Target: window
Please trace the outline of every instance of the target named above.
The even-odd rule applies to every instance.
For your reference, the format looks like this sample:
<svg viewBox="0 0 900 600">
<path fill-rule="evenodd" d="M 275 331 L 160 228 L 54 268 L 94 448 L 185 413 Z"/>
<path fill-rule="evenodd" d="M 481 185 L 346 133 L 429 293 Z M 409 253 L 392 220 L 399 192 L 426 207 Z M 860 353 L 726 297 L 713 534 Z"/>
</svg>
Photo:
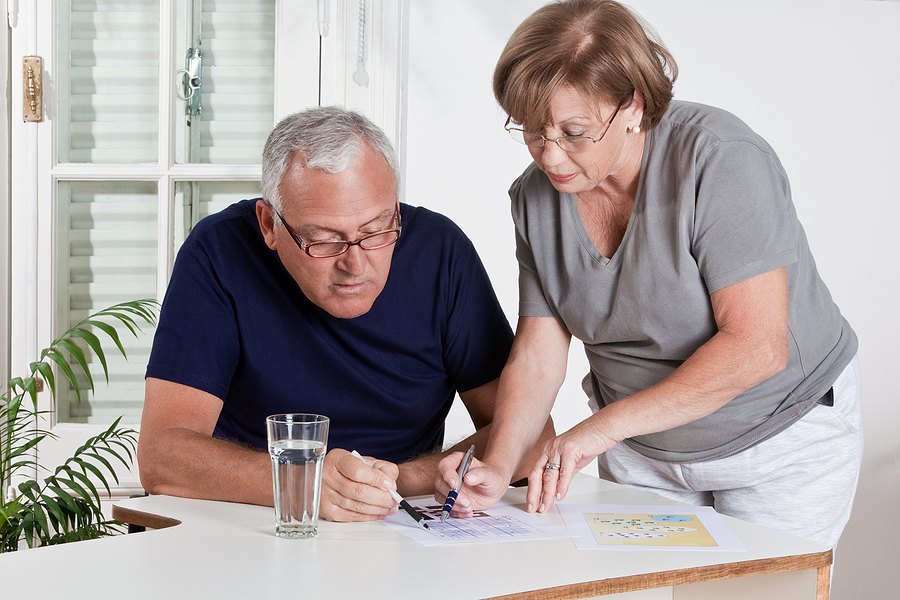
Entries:
<svg viewBox="0 0 900 600">
<path fill-rule="evenodd" d="M 259 158 L 267 134 L 280 116 L 312 105 L 338 103 L 361 110 L 383 127 L 401 150 L 401 0 L 330 0 L 328 14 L 321 14 L 318 0 L 40 0 L 36 16 L 21 11 L 11 39 L 12 65 L 21 64 L 21 56 L 36 55 L 43 57 L 44 121 L 37 123 L 11 123 L 12 161 L 10 227 L 11 296 L 9 349 L 13 373 L 19 374 L 56 335 L 86 315 L 118 301 L 163 296 L 178 247 L 198 220 L 237 200 L 258 195 Z M 119 415 L 134 426 L 139 422 L 143 399 L 143 377 L 153 333 L 149 332 L 138 341 L 125 335 L 128 363 L 112 358 L 110 386 L 105 387 L 100 376 L 97 393 L 77 401 L 63 390 L 55 407 L 43 393 L 40 408 L 49 412 L 48 426 L 60 438 L 42 448 L 42 462 L 56 464 L 89 435 L 100 431 Z M 355 84 L 361 30 L 365 33 L 368 85 Z M 121 476 L 120 494 L 139 487 L 136 474 Z M 13 77 L 13 114 L 21 110 L 21 81 Z"/>
<path fill-rule="evenodd" d="M 201 188 L 213 184 L 181 181 L 174 171 L 178 164 L 196 165 L 185 176 L 204 175 L 203 165 L 253 165 L 242 176 L 256 178 L 262 147 L 274 120 L 275 0 L 243 0 L 239 2 L 177 0 L 166 7 L 174 11 L 175 31 L 163 31 L 160 1 L 72 0 L 59 4 L 59 105 L 58 165 L 66 165 L 68 174 L 56 179 L 56 267 L 57 331 L 68 327 L 92 313 L 117 302 L 158 296 L 176 248 L 159 242 L 159 223 L 173 224 L 166 236 L 180 243 L 211 205 L 222 209 L 228 202 L 202 202 Z M 72 392 L 58 394 L 57 422 L 110 422 L 121 414 L 125 423 L 139 424 L 143 394 L 143 368 L 149 355 L 152 331 L 136 340 L 123 331 L 130 359 L 112 358 L 110 383 L 78 400 Z M 256 183 L 227 181 L 241 176 L 238 168 L 219 173 L 219 199 L 229 183 L 239 183 L 229 200 L 260 195 Z M 181 65 L 168 84 L 179 99 L 167 103 L 159 97 L 167 82 L 160 77 L 160 58 Z M 109 178 L 101 165 L 118 165 L 117 178 Z M 175 52 L 169 57 L 161 43 L 170 36 Z M 159 117 L 164 103 L 171 109 L 168 122 Z M 153 177 L 133 168 L 153 164 Z M 99 178 L 88 181 L 67 179 L 81 175 Z"/>
</svg>

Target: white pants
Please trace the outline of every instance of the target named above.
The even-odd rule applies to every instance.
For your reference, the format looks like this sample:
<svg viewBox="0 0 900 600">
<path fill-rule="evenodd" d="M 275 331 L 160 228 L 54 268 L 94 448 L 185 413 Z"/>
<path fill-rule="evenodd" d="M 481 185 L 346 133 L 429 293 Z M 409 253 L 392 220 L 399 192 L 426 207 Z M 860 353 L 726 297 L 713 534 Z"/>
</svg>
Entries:
<svg viewBox="0 0 900 600">
<path fill-rule="evenodd" d="M 800 420 L 773 437 L 734 455 L 721 459 L 692 463 L 668 463 L 647 458 L 621 443 L 597 458 L 601 478 L 645 490 L 692 505 L 712 505 L 718 512 L 835 547 L 850 515 L 859 476 L 863 446 L 861 415 L 861 384 L 859 360 L 855 357 L 833 385 L 834 407 L 818 405 Z"/>
</svg>

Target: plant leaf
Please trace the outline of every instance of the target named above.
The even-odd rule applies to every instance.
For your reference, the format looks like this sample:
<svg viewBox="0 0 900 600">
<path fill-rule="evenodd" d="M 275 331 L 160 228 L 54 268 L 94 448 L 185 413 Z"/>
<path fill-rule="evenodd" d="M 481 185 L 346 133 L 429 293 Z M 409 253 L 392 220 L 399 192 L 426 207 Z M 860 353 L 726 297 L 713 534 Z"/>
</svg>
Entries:
<svg viewBox="0 0 900 600">
<path fill-rule="evenodd" d="M 108 495 L 112 495 L 111 490 L 103 473 L 94 465 L 88 461 L 83 461 L 78 464 L 84 469 L 90 470 L 102 483 L 105 487 Z M 113 475 L 115 478 L 115 473 L 113 470 Z"/>
<path fill-rule="evenodd" d="M 105 449 L 122 463 L 123 463 L 123 466 L 130 467 L 129 461 L 133 461 L 131 450 L 128 446 L 119 440 L 115 439 L 106 440 L 109 447 Z M 116 445 L 122 448 L 130 459 L 128 461 L 112 448 L 111 445 Z"/>
<path fill-rule="evenodd" d="M 28 441 L 23 444 L 18 446 L 15 450 L 5 457 L 8 460 L 19 456 L 27 452 L 41 441 L 47 436 L 38 436 L 33 439 Z"/>
<path fill-rule="evenodd" d="M 21 521 L 21 530 L 25 536 L 26 542 L 29 548 L 33 548 L 34 540 L 34 515 L 30 511 L 26 511 Z"/>
<path fill-rule="evenodd" d="M 32 373 L 38 372 L 47 384 L 51 394 L 51 396 L 55 397 L 55 379 L 52 367 L 48 364 L 42 361 L 31 364 Z"/>
<path fill-rule="evenodd" d="M 31 500 L 34 501 L 36 497 L 36 494 L 40 492 L 39 488 L 36 482 L 32 480 L 26 480 L 18 485 L 18 488 L 21 493 Z"/>
<path fill-rule="evenodd" d="M 43 493 L 41 498 L 47 510 L 48 517 L 51 519 L 54 530 L 58 531 L 67 529 L 68 525 L 66 516 L 56 499 Z"/>
<path fill-rule="evenodd" d="M 68 487 L 76 494 L 89 503 L 92 509 L 97 509 L 99 512 L 99 506 L 94 504 L 93 499 L 87 491 L 77 483 L 71 479 L 64 478 L 56 476 L 54 480 Z"/>
<path fill-rule="evenodd" d="M 104 353 L 100 344 L 99 338 L 91 332 L 85 329 L 79 328 L 71 330 L 70 335 L 84 340 L 93 351 L 99 360 L 107 383 L 109 382 L 109 375 L 107 362 Z"/>
<path fill-rule="evenodd" d="M 110 462 L 109 462 L 102 456 L 96 452 L 84 451 L 82 455 L 90 457 L 102 463 L 110 473 L 113 473 L 115 478 L 115 470 Z M 117 484 L 119 482 L 116 480 Z"/>
<path fill-rule="evenodd" d="M 60 369 L 64 373 L 71 384 L 76 395 L 79 404 L 81 400 L 80 387 L 74 373 L 68 362 L 62 354 L 53 347 L 46 352 L 46 357 L 56 363 Z"/>
<path fill-rule="evenodd" d="M 37 404 L 37 385 L 35 379 L 32 377 L 22 378 L 18 378 L 11 379 L 8 384 L 11 391 L 16 391 L 15 398 L 20 402 L 25 393 L 28 393 L 32 400 L 32 402 L 36 410 Z M 20 392 L 15 390 L 21 390 Z"/>
<path fill-rule="evenodd" d="M 61 503 L 65 505 L 66 511 L 71 514 L 74 514 L 78 512 L 78 507 L 74 500 L 69 493 L 63 490 L 55 481 L 48 483 L 46 488 L 54 492 Z"/>
<path fill-rule="evenodd" d="M 58 342 L 58 346 L 66 350 L 76 361 L 81 368 L 88 381 L 89 389 L 94 390 L 94 385 L 92 376 L 83 350 L 76 344 L 67 337 L 59 340 Z M 71 335 L 72 331 L 67 332 Z"/>
<path fill-rule="evenodd" d="M 40 502 L 36 502 L 31 506 L 31 510 L 34 515 L 39 537 L 44 538 L 52 535 L 52 531 L 49 525 L 47 517 Z"/>
<path fill-rule="evenodd" d="M 111 325 L 105 322 L 91 319 L 86 322 L 107 334 L 113 341 L 124 358 L 127 358 L 126 352 L 118 334 L 118 331 Z"/>
<path fill-rule="evenodd" d="M 84 474 L 76 470 L 73 469 L 69 471 L 71 477 L 75 479 L 84 484 L 84 487 L 89 489 L 91 493 L 92 498 L 96 499 L 99 505 L 99 493 L 90 478 Z"/>
</svg>

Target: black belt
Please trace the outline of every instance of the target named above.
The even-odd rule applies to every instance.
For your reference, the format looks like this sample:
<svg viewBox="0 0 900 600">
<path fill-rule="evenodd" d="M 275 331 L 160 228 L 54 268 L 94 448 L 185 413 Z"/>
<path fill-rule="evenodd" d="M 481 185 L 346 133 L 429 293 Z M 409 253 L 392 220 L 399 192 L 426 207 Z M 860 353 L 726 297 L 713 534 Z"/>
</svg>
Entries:
<svg viewBox="0 0 900 600">
<path fill-rule="evenodd" d="M 819 399 L 817 403 L 821 405 L 832 407 L 834 406 L 834 399 L 833 386 Z"/>
</svg>

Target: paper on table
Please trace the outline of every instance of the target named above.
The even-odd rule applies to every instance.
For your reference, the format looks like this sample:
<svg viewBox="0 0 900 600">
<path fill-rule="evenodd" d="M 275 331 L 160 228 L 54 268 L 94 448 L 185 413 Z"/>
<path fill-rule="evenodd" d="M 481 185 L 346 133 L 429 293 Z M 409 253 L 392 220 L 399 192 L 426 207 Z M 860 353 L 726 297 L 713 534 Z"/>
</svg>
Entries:
<svg viewBox="0 0 900 600">
<path fill-rule="evenodd" d="M 570 532 L 575 536 L 576 547 L 583 549 L 730 551 L 746 551 L 745 547 L 712 507 L 668 505 L 658 506 L 583 504 L 556 504 Z"/>
<path fill-rule="evenodd" d="M 401 511 L 382 520 L 383 524 L 426 546 L 468 543 L 479 543 L 562 538 L 573 537 L 567 530 L 551 524 L 539 517 L 500 501 L 488 510 L 476 512 L 474 517 L 466 519 L 449 518 L 443 524 L 439 521 L 442 505 L 431 499 L 408 500 L 412 506 L 424 517 L 430 529 L 426 530 L 416 525 L 407 514 Z"/>
</svg>

